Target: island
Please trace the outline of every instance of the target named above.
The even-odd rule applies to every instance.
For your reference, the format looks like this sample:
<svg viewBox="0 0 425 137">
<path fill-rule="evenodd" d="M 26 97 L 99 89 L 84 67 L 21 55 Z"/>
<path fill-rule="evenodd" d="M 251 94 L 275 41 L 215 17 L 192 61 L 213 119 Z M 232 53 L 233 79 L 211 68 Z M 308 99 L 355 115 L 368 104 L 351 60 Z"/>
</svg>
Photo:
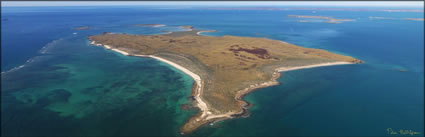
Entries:
<svg viewBox="0 0 425 137">
<path fill-rule="evenodd" d="M 373 11 L 378 12 L 424 12 L 424 10 L 422 9 L 383 9 L 377 8 L 375 9 L 367 8 L 326 8 L 322 7 L 318 8 L 298 7 L 214 7 L 216 8 L 210 7 L 206 7 L 201 9 L 212 10 L 253 10 L 260 11 L 262 10 L 271 11 L 275 10 L 279 11 L 289 11 L 294 10 L 301 11 L 299 10 L 312 11 L 353 11 L 358 12 L 356 11 L 363 12 L 369 12 Z"/>
<path fill-rule="evenodd" d="M 370 21 L 371 20 L 378 19 L 376 20 L 381 19 L 394 20 L 398 18 L 388 17 L 379 17 L 369 16 Z"/>
<path fill-rule="evenodd" d="M 315 22 L 319 21 L 320 22 L 331 23 L 335 24 L 345 22 L 352 21 L 356 21 L 353 19 L 339 19 L 331 17 L 323 16 L 316 16 L 300 15 L 288 15 L 288 17 L 302 18 L 313 19 L 320 19 L 318 20 L 298 20 L 298 22 Z"/>
<path fill-rule="evenodd" d="M 163 27 L 167 25 L 161 24 L 135 24 L 137 25 L 133 25 L 136 26 L 149 27 Z"/>
<path fill-rule="evenodd" d="M 181 26 L 179 27 L 191 30 L 193 29 L 193 26 Z"/>
<path fill-rule="evenodd" d="M 263 38 L 234 36 L 227 35 L 223 36 L 207 36 L 199 35 L 203 30 L 194 29 L 192 26 L 184 26 L 191 31 L 180 31 L 167 34 L 147 35 L 113 34 L 105 34 L 93 35 L 88 37 L 91 45 L 101 46 L 128 56 L 147 57 L 156 59 L 160 61 L 165 62 L 191 76 L 194 80 L 191 96 L 194 107 L 199 108 L 199 112 L 188 120 L 180 129 L 181 134 L 187 134 L 192 132 L 201 126 L 211 122 L 242 116 L 247 113 L 248 103 L 242 100 L 243 96 L 256 89 L 276 85 L 280 83 L 275 80 L 280 77 L 280 72 L 306 68 L 335 65 L 353 64 L 364 62 L 353 57 L 331 53 L 325 50 L 318 49 L 306 48 L 281 41 Z M 181 108 L 191 108 L 186 105 Z"/>
<path fill-rule="evenodd" d="M 401 68 L 397 68 L 392 70 L 402 72 L 408 72 L 408 70 L 406 69 Z"/>
<path fill-rule="evenodd" d="M 373 16 L 369 17 L 370 20 L 379 19 L 384 20 L 382 19 L 391 20 L 402 20 L 417 21 L 424 21 L 424 18 L 400 18 L 386 17 L 374 17 Z"/>
<path fill-rule="evenodd" d="M 91 28 L 86 26 L 85 26 L 83 27 L 79 27 L 73 28 L 76 30 L 86 30 Z"/>
<path fill-rule="evenodd" d="M 403 20 L 407 20 L 416 21 L 424 21 L 425 19 L 423 18 L 403 18 Z"/>
</svg>

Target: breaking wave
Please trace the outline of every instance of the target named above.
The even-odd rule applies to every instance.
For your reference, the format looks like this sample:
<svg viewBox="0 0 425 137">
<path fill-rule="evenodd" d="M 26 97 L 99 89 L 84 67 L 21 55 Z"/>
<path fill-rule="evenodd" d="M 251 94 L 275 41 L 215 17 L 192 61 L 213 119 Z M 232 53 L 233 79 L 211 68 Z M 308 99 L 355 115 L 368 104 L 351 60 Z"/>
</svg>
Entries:
<svg viewBox="0 0 425 137">
<path fill-rule="evenodd" d="M 35 61 L 37 57 L 42 56 L 43 56 L 50 53 L 49 50 L 52 47 L 58 43 L 63 40 L 63 38 L 59 38 L 61 39 L 54 40 L 48 43 L 39 50 L 38 53 L 41 55 L 37 55 L 27 60 L 24 64 L 17 66 L 5 71 L 2 71 L 1 74 L 5 74 L 6 73 L 15 71 L 23 68 L 29 64 Z"/>
</svg>

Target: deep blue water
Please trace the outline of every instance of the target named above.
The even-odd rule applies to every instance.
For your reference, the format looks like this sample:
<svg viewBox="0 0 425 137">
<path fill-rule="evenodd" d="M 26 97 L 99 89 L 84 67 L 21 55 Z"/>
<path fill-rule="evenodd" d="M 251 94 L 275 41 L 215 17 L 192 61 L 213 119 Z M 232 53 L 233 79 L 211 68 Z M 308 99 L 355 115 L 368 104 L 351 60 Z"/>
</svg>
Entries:
<svg viewBox="0 0 425 137">
<path fill-rule="evenodd" d="M 285 72 L 280 79 L 281 85 L 257 90 L 244 98 L 254 106 L 250 109 L 251 115 L 247 118 L 238 118 L 219 122 L 211 126 L 204 126 L 191 135 L 228 136 L 268 135 L 273 136 L 388 136 L 387 129 L 391 128 L 395 130 L 404 129 L 420 132 L 420 136 L 424 136 L 424 22 L 403 20 L 369 20 L 370 16 L 401 18 L 424 18 L 424 13 L 403 12 L 323 11 L 294 10 L 284 11 L 260 10 L 209 10 L 197 8 L 178 9 L 169 7 L 158 7 L 124 6 L 122 7 L 2 7 L 2 28 L 1 54 L 2 58 L 2 112 L 1 123 L 2 135 L 133 135 L 137 136 L 160 135 L 166 136 L 177 135 L 180 126 L 198 110 L 182 110 L 181 106 L 190 104 L 189 96 L 193 80 L 181 72 L 163 63 L 150 59 L 123 56 L 99 47 L 88 46 L 87 36 L 109 32 L 137 34 L 159 34 L 162 30 L 179 31 L 178 25 L 191 25 L 201 29 L 214 29 L 218 32 L 203 34 L 215 36 L 229 35 L 263 37 L 284 41 L 306 47 L 323 49 L 359 58 L 367 63 L 357 65 L 335 66 Z M 356 19 L 356 21 L 334 24 L 316 22 L 306 23 L 297 22 L 295 18 L 287 18 L 290 14 L 301 15 L 314 15 Z M 133 27 L 134 24 L 164 24 L 168 26 L 159 28 L 141 27 Z M 73 30 L 74 27 L 89 26 L 90 30 Z M 21 65 L 25 67 L 8 71 Z M 404 69 L 408 72 L 401 72 L 396 69 Z"/>
</svg>

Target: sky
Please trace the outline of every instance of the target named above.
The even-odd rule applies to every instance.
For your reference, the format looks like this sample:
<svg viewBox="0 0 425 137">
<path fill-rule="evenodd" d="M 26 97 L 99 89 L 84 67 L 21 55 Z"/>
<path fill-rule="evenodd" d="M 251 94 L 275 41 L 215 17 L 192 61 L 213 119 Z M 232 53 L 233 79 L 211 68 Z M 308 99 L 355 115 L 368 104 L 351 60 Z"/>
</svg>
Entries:
<svg viewBox="0 0 425 137">
<path fill-rule="evenodd" d="M 114 1 L 59 1 L 2 1 L 1 4 L 2 7 L 25 6 L 113 6 L 136 5 L 165 5 L 188 6 L 201 5 L 216 6 L 220 5 L 239 6 L 371 6 L 394 7 L 424 7 L 424 1 L 338 1 L 321 1 L 317 2 L 313 1 L 269 1 L 265 2 L 255 1 L 247 2 L 249 1 L 191 1 L 193 2 L 183 1 L 179 2 L 175 1 L 122 1 L 118 2 Z"/>
</svg>

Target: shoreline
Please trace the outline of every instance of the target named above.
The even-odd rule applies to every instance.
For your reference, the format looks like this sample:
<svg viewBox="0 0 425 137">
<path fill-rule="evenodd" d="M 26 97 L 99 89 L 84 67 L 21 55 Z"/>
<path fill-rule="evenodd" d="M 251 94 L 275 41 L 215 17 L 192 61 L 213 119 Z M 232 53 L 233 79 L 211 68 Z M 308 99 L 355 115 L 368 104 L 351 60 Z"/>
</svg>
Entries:
<svg viewBox="0 0 425 137">
<path fill-rule="evenodd" d="M 130 56 L 147 57 L 153 58 L 160 61 L 170 65 L 179 70 L 190 76 L 194 81 L 195 84 L 196 82 L 196 91 L 191 91 L 196 93 L 194 97 L 194 98 L 197 102 L 198 109 L 199 108 L 200 108 L 202 113 L 201 118 L 206 117 L 204 116 L 212 114 L 209 110 L 207 104 L 201 99 L 202 81 L 200 77 L 200 76 L 181 66 L 175 63 L 160 57 L 155 56 L 151 55 L 140 55 L 136 54 L 132 55 L 124 51 L 118 49 L 112 48 L 108 45 L 96 44 L 96 42 L 95 41 L 91 41 L 90 45 L 101 46 L 102 46 L 110 50 L 115 51 L 126 56 Z"/>
<path fill-rule="evenodd" d="M 243 115 L 244 113 L 248 113 L 248 109 L 250 104 L 242 99 L 244 96 L 255 90 L 272 86 L 278 85 L 281 83 L 276 80 L 281 77 L 281 72 L 291 71 L 305 69 L 320 67 L 329 66 L 342 65 L 355 64 L 355 63 L 339 61 L 337 62 L 332 62 L 322 63 L 310 65 L 293 67 L 284 67 L 276 68 L 272 75 L 272 76 L 271 80 L 266 82 L 254 84 L 249 86 L 249 87 L 239 91 L 238 92 L 235 97 L 235 98 L 241 105 L 242 111 L 238 113 L 232 114 L 235 115 Z"/>
<path fill-rule="evenodd" d="M 91 41 L 90 45 L 99 46 L 105 47 L 106 49 L 114 51 L 126 56 L 149 57 L 165 63 L 170 65 L 179 70 L 190 76 L 194 80 L 194 84 L 196 84 L 196 90 L 191 90 L 194 100 L 196 100 L 196 106 L 201 110 L 201 116 L 198 118 L 196 118 L 196 121 L 204 120 L 207 122 L 213 122 L 217 120 L 223 120 L 242 116 L 243 114 L 248 112 L 249 103 L 243 100 L 242 98 L 249 93 L 255 90 L 271 86 L 277 85 L 280 83 L 276 80 L 281 76 L 281 72 L 291 71 L 296 70 L 312 68 L 319 67 L 340 65 L 355 64 L 350 62 L 342 62 L 344 61 L 322 63 L 310 65 L 291 67 L 284 67 L 276 68 L 272 75 L 272 77 L 269 81 L 261 83 L 254 84 L 244 89 L 237 91 L 235 98 L 239 103 L 240 107 L 242 110 L 238 112 L 234 112 L 234 111 L 222 114 L 212 114 L 209 110 L 207 103 L 204 102 L 201 97 L 202 93 L 202 84 L 203 82 L 200 76 L 194 73 L 188 69 L 166 59 L 152 55 L 146 55 L 130 54 L 124 51 L 117 49 L 113 48 L 108 45 L 96 44 L 96 41 Z M 181 134 L 185 134 L 182 131 Z"/>
<path fill-rule="evenodd" d="M 217 32 L 214 30 L 206 30 L 204 31 L 199 31 L 195 34 L 200 35 L 202 34 L 200 33 L 207 32 Z"/>
<path fill-rule="evenodd" d="M 276 71 L 280 72 L 291 71 L 295 70 L 304 69 L 319 67 L 329 66 L 342 65 L 350 64 L 354 64 L 354 63 L 339 61 L 338 62 L 334 62 L 322 63 L 310 65 L 303 66 L 291 67 L 281 67 L 276 69 Z"/>
</svg>

